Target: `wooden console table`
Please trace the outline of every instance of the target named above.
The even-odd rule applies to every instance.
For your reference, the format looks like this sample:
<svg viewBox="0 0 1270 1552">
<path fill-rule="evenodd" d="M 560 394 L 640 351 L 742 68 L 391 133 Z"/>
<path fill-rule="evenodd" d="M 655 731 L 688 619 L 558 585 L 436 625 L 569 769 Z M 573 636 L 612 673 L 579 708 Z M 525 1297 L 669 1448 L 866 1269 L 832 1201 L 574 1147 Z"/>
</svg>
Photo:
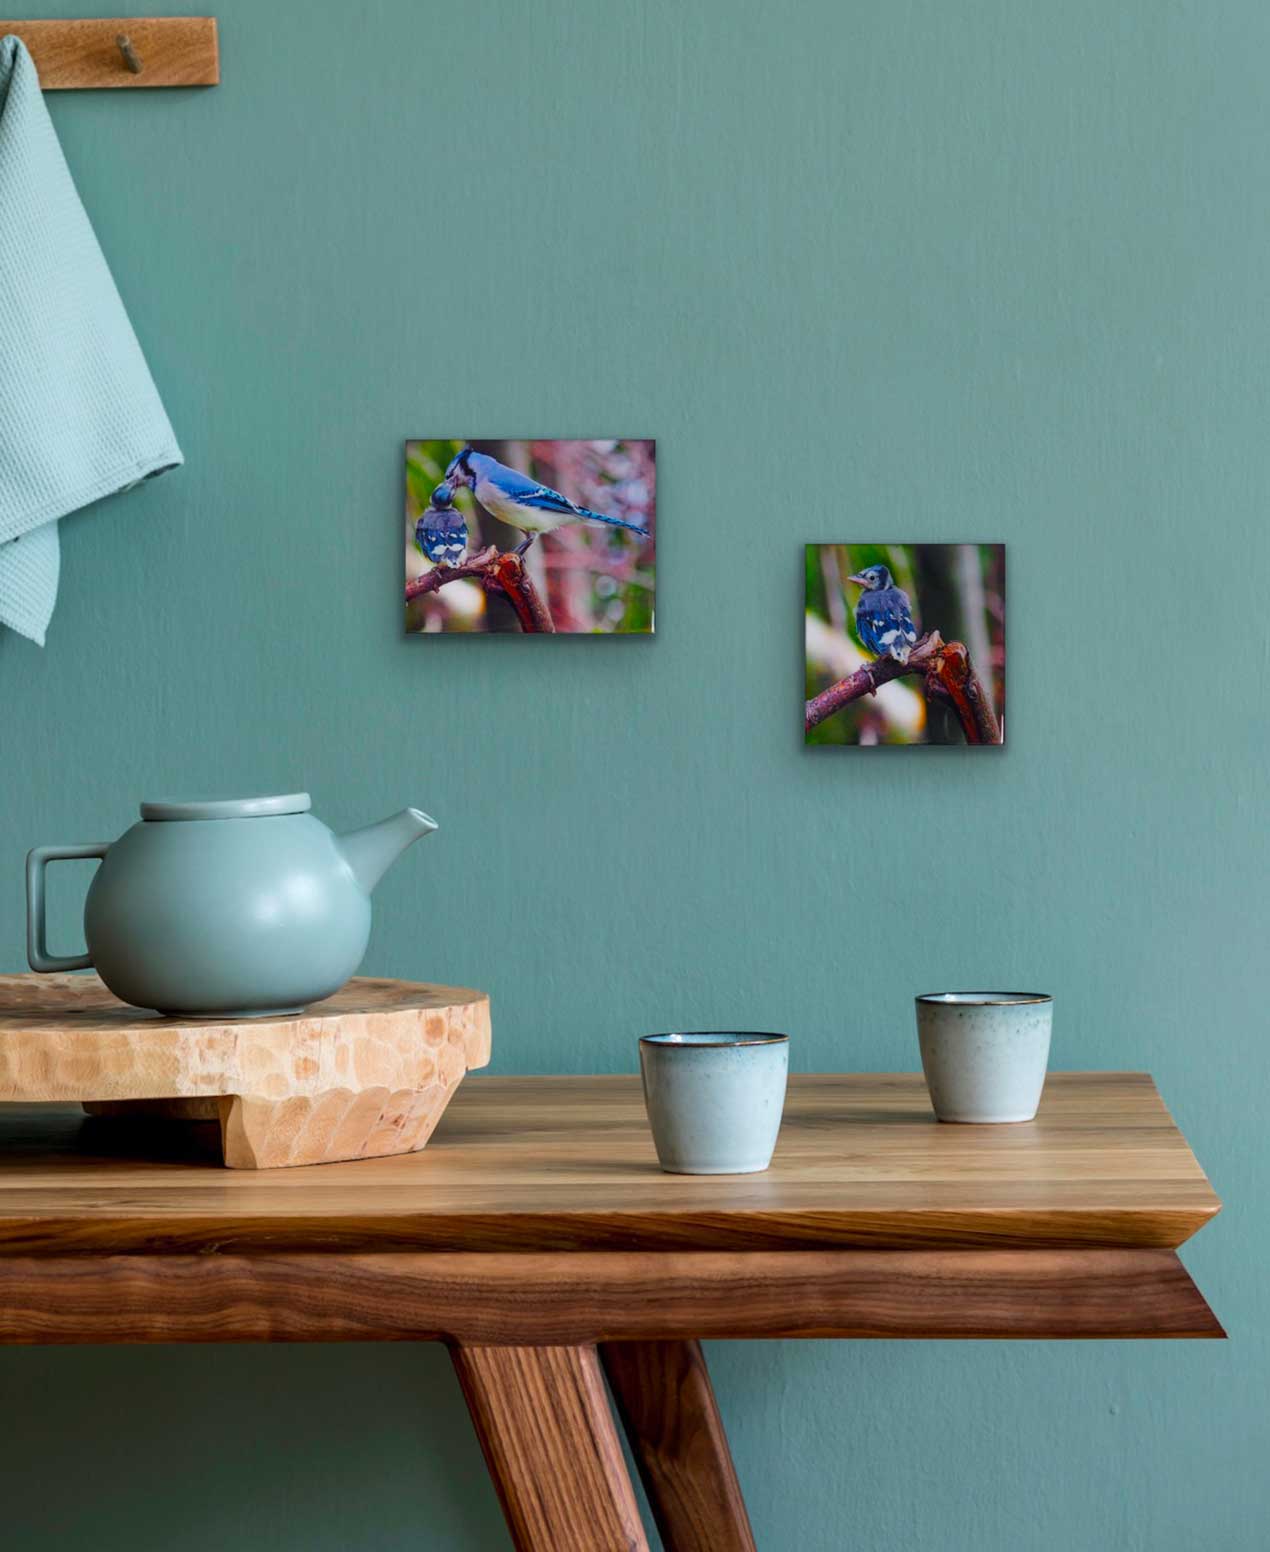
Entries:
<svg viewBox="0 0 1270 1552">
<path fill-rule="evenodd" d="M 189 1127 L 173 1132 L 166 1160 L 116 1120 L 94 1120 L 64 1106 L 0 1106 L 0 1340 L 18 1343 L 437 1340 L 447 1342 L 516 1546 L 538 1552 L 629 1552 L 647 1547 L 602 1380 L 606 1372 L 669 1552 L 742 1552 L 754 1543 L 698 1341 L 702 1338 L 844 1337 L 1222 1337 L 1221 1327 L 1174 1252 L 1220 1205 L 1146 1074 L 1052 1074 L 1035 1123 L 990 1127 L 937 1125 L 918 1075 L 794 1077 L 773 1168 L 754 1177 L 672 1177 L 658 1172 L 635 1077 L 469 1078 L 423 1153 L 269 1173 L 229 1173 L 194 1156 Z"/>
</svg>

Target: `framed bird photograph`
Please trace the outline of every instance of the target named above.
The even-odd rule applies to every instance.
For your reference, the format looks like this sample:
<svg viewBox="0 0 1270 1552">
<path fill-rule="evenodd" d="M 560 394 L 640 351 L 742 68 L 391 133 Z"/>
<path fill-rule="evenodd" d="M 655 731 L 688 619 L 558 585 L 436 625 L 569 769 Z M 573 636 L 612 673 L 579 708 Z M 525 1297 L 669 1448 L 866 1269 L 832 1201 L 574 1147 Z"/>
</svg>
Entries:
<svg viewBox="0 0 1270 1552">
<path fill-rule="evenodd" d="M 553 440 L 527 439 L 417 439 L 405 444 L 405 619 L 408 634 L 581 634 L 650 635 L 654 632 L 656 564 L 656 445 L 652 439 Z"/>
<path fill-rule="evenodd" d="M 805 546 L 805 742 L 817 746 L 1003 745 L 1005 720 L 1005 545 L 996 543 L 956 544 L 819 543 Z"/>
</svg>

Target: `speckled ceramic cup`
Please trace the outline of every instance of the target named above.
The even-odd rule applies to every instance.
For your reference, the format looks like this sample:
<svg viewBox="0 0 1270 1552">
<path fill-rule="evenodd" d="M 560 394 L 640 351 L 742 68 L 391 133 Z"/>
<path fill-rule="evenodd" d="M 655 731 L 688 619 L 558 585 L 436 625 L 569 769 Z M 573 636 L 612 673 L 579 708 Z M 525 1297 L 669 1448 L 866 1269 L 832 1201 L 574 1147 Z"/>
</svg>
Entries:
<svg viewBox="0 0 1270 1552">
<path fill-rule="evenodd" d="M 916 998 L 916 1014 L 923 1069 L 934 1111 L 940 1122 L 1001 1123 L 1029 1121 L 1036 1115 L 1045 1079 L 1051 1038 L 1053 998 L 1044 994 L 993 992 L 923 994 Z"/>
<path fill-rule="evenodd" d="M 646 1106 L 661 1169 L 680 1174 L 721 1174 L 761 1172 L 769 1166 L 781 1122 L 788 1072 L 788 1035 L 775 1033 L 706 1031 L 656 1034 L 640 1038 L 640 1061 Z"/>
</svg>

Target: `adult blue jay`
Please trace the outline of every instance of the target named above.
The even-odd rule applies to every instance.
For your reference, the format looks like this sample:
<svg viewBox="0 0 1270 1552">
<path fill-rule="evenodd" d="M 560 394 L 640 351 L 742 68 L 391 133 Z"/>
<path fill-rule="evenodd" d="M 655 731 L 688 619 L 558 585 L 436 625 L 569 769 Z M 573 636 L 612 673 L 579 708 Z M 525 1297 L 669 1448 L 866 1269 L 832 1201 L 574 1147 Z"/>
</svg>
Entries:
<svg viewBox="0 0 1270 1552">
<path fill-rule="evenodd" d="M 635 524 L 596 512 L 576 504 L 558 492 L 501 463 L 492 457 L 465 447 L 452 461 L 446 472 L 446 481 L 452 486 L 468 486 L 482 506 L 495 517 L 523 532 L 526 536 L 515 552 L 523 554 L 537 535 L 571 522 L 590 521 L 632 531 L 644 537 L 650 536 L 648 530 Z"/>
<path fill-rule="evenodd" d="M 453 506 L 453 489 L 448 483 L 441 483 L 433 492 L 429 507 L 417 519 L 415 531 L 416 545 L 433 564 L 458 564 L 465 550 L 468 542 L 468 531 L 463 517 Z"/>
<path fill-rule="evenodd" d="M 856 627 L 862 644 L 877 657 L 889 656 L 901 663 L 906 663 L 918 638 L 912 617 L 909 600 L 905 592 L 894 585 L 888 568 L 883 565 L 873 565 L 847 579 L 865 588 L 856 606 Z"/>
</svg>

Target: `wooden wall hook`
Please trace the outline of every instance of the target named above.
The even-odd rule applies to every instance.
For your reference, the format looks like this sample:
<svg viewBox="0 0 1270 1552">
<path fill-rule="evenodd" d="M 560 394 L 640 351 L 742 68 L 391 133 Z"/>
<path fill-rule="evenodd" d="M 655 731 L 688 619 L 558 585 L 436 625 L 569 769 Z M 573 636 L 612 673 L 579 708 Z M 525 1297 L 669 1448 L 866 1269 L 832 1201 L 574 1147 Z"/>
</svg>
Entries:
<svg viewBox="0 0 1270 1552">
<path fill-rule="evenodd" d="M 129 36 L 125 33 L 121 33 L 116 37 L 116 42 L 124 61 L 126 68 L 134 74 L 142 74 L 143 67 Z"/>
<path fill-rule="evenodd" d="M 215 85 L 220 81 L 216 18 L 212 17 L 141 17 L 59 20 L 0 20 L 0 37 L 11 33 L 22 39 L 31 54 L 44 90 Z"/>
</svg>

